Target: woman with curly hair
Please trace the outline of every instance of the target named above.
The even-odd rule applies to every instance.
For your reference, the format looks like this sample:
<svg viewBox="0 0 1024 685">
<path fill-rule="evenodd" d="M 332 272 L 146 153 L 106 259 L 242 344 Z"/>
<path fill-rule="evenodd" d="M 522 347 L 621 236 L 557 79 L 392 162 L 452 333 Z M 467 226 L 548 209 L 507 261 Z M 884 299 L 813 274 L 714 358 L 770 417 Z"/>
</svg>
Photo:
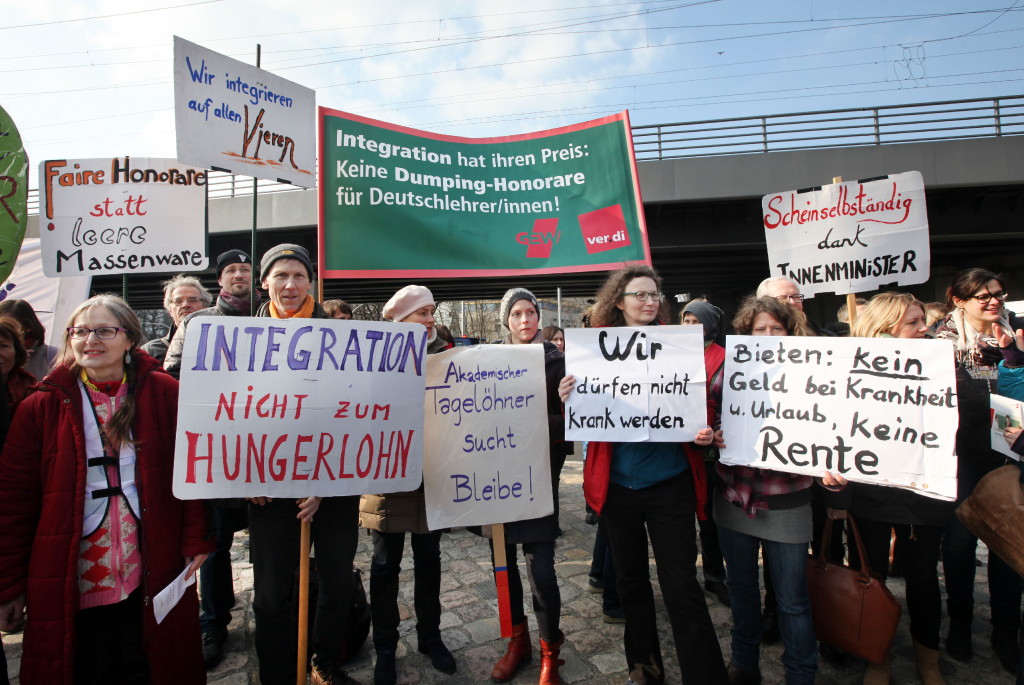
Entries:
<svg viewBox="0 0 1024 685">
<path fill-rule="evenodd" d="M 758 552 L 763 546 L 766 574 L 771 576 L 776 599 L 780 633 L 785 647 L 782 657 L 787 685 L 812 685 L 817 669 L 817 646 L 805 574 L 808 546 L 813 536 L 811 502 L 813 477 L 742 466 L 729 466 L 719 463 L 716 471 L 721 484 L 714 496 L 714 516 L 729 577 L 729 594 L 733 617 L 731 662 L 729 666 L 729 682 L 735 685 L 760 684 L 759 651 L 763 631 L 758 573 Z M 806 317 L 797 309 L 774 298 L 753 296 L 745 299 L 732 322 L 737 335 L 768 336 L 807 335 Z M 842 483 L 827 475 L 824 483 L 830 486 Z M 719 434 L 718 444 L 725 445 Z"/>
<path fill-rule="evenodd" d="M 715 630 L 696 573 L 696 532 L 693 523 L 695 514 L 703 516 L 707 474 L 699 451 L 687 452 L 681 443 L 650 442 L 618 443 L 590 442 L 585 467 L 584 492 L 588 505 L 600 515 L 600 524 L 610 545 L 617 576 L 617 585 L 626 620 L 624 641 L 630 682 L 638 685 L 663 684 L 665 673 L 656 623 L 656 611 L 650 578 L 648 539 L 654 554 L 661 590 L 670 621 L 683 683 L 717 685 L 728 681 Z M 633 265 L 611 273 L 599 292 L 590 318 L 593 326 L 646 326 L 667 323 L 670 311 L 661 291 L 661 278 L 649 266 Z M 560 384 L 559 393 L 564 402 L 575 388 L 575 378 L 567 375 Z M 706 447 L 714 439 L 711 427 L 700 430 L 695 443 Z"/>
</svg>

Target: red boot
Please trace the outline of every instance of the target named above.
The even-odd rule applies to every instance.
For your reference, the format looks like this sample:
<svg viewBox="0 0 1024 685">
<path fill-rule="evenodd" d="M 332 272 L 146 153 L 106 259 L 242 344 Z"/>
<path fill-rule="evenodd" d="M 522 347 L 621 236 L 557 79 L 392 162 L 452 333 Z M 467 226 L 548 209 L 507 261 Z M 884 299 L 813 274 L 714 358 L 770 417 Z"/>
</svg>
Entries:
<svg viewBox="0 0 1024 685">
<path fill-rule="evenodd" d="M 540 641 L 541 664 L 540 669 L 539 685 L 561 685 L 561 680 L 559 674 L 559 667 L 565 663 L 564 660 L 559 659 L 560 648 L 564 642 L 564 634 L 560 632 L 558 640 L 552 644 L 542 639 Z"/>
<path fill-rule="evenodd" d="M 505 654 L 497 663 L 492 671 L 491 677 L 494 682 L 505 682 L 512 679 L 522 665 L 531 661 L 532 657 L 532 647 L 528 627 L 528 623 L 525 619 L 523 622 L 513 627 L 513 632 Z"/>
</svg>

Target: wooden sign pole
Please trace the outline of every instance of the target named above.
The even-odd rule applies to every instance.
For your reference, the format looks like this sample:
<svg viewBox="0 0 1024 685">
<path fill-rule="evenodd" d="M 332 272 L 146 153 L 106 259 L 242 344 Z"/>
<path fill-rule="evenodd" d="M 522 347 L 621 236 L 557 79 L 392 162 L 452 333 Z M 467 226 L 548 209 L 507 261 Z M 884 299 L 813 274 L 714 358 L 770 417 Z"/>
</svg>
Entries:
<svg viewBox="0 0 1024 685">
<path fill-rule="evenodd" d="M 508 638 L 512 636 L 512 625 L 508 578 L 507 561 L 506 557 L 504 528 L 503 524 L 495 524 L 491 525 L 492 533 L 492 542 L 494 549 L 494 571 L 498 602 L 500 633 L 501 637 Z"/>
</svg>

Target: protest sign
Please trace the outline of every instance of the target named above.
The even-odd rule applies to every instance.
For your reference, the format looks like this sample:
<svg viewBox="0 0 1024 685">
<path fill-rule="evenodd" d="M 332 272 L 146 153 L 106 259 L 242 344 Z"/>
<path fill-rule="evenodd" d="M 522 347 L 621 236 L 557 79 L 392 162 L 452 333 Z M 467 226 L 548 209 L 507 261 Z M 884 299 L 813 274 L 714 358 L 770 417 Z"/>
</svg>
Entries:
<svg viewBox="0 0 1024 685">
<path fill-rule="evenodd" d="M 901 487 L 938 499 L 955 500 L 957 464 L 954 452 L 958 419 L 953 350 L 949 341 L 929 340 L 746 336 L 727 337 L 722 422 L 726 447 L 721 452 L 721 463 L 818 476 L 830 471 L 852 481 Z"/>
<path fill-rule="evenodd" d="M 44 161 L 40 165 L 40 232 L 44 272 L 48 277 L 199 271 L 206 268 L 208 261 L 205 219 L 206 171 L 182 165 L 171 159 L 125 157 L 119 158 Z"/>
<path fill-rule="evenodd" d="M 190 322 L 183 352 L 175 450 L 174 495 L 181 499 L 269 496 L 280 497 L 331 496 L 410 491 L 421 483 L 424 376 L 426 371 L 426 330 L 422 325 L 317 319 L 279 319 L 240 317 L 199 317 Z"/>
<path fill-rule="evenodd" d="M 89 297 L 91 279 L 89 275 L 64 278 L 47 278 L 43 273 L 40 244 L 39 238 L 31 238 L 24 241 L 15 267 L 7 281 L 0 285 L 0 299 L 21 299 L 31 304 L 37 316 L 47 333 L 46 343 L 57 347 L 61 347 L 65 323 L 77 306 Z"/>
<path fill-rule="evenodd" d="M 181 162 L 311 188 L 316 184 L 313 171 L 315 160 L 314 125 L 315 91 L 258 68 L 220 54 L 175 36 L 174 41 L 174 79 L 177 156 Z"/>
<path fill-rule="evenodd" d="M 992 421 L 991 426 L 990 444 L 993 449 L 1020 462 L 1022 456 L 1012 450 L 1004 437 L 1004 431 L 1009 428 L 1022 428 L 1024 424 L 1024 402 L 1000 395 L 990 394 L 990 408 Z"/>
<path fill-rule="evenodd" d="M 4 109 L 0 106 L 0 281 L 7 279 L 15 265 L 24 236 L 27 220 L 28 172 L 28 158 L 23 146 L 21 137 L 16 126 Z"/>
<path fill-rule="evenodd" d="M 646 326 L 565 330 L 567 374 L 575 377 L 576 385 L 565 406 L 566 439 L 620 442 L 670 442 L 691 441 L 700 429 L 707 427 L 706 384 L 702 326 Z"/>
<path fill-rule="evenodd" d="M 771 275 L 789 277 L 799 285 L 801 293 L 810 297 L 818 293 L 844 294 L 873 290 L 884 284 L 910 285 L 927 282 L 930 272 L 930 249 L 924 185 L 920 172 L 910 171 L 875 180 L 839 183 L 805 191 L 798 190 L 769 194 L 762 198 L 762 213 Z"/>
<path fill-rule="evenodd" d="M 320 272 L 328 277 L 388 277 L 493 276 L 609 270 L 631 263 L 651 263 L 627 113 L 552 130 L 497 138 L 464 138 L 420 131 L 320 107 Z"/>
<path fill-rule="evenodd" d="M 424 410 L 425 428 L 424 486 L 429 529 L 435 530 L 454 526 L 485 525 L 537 518 L 553 512 L 544 356 L 542 345 L 497 345 L 456 348 L 428 357 Z"/>
</svg>

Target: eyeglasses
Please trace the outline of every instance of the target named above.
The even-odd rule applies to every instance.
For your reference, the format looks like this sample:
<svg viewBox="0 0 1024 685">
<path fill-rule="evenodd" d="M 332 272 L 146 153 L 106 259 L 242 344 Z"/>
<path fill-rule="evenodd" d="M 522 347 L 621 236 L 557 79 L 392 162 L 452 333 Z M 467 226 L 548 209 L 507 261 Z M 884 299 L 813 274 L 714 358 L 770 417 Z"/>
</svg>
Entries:
<svg viewBox="0 0 1024 685">
<path fill-rule="evenodd" d="M 178 298 L 171 300 L 172 305 L 180 306 L 186 303 L 191 304 L 198 304 L 202 302 L 201 298 L 197 297 L 186 297 L 182 298 Z"/>
<path fill-rule="evenodd" d="M 976 299 L 981 304 L 988 304 L 992 298 L 994 298 L 1001 302 L 1007 301 L 1008 296 L 1008 292 L 1004 290 L 994 293 L 985 293 L 977 295 L 972 295 L 970 299 Z"/>
<path fill-rule="evenodd" d="M 127 332 L 127 329 L 119 327 L 100 327 L 95 329 L 91 329 L 86 327 L 68 327 L 66 330 L 71 339 L 87 339 L 93 332 L 97 338 L 105 340 L 115 338 L 120 330 Z"/>
<path fill-rule="evenodd" d="M 634 292 L 624 292 L 623 295 L 631 295 L 637 300 L 642 302 L 647 300 L 649 298 L 655 301 L 660 301 L 663 297 L 663 293 L 656 291 L 636 291 Z"/>
<path fill-rule="evenodd" d="M 780 295 L 774 298 L 780 301 L 801 302 L 805 301 L 805 296 L 801 294 L 797 294 L 793 295 Z"/>
</svg>

